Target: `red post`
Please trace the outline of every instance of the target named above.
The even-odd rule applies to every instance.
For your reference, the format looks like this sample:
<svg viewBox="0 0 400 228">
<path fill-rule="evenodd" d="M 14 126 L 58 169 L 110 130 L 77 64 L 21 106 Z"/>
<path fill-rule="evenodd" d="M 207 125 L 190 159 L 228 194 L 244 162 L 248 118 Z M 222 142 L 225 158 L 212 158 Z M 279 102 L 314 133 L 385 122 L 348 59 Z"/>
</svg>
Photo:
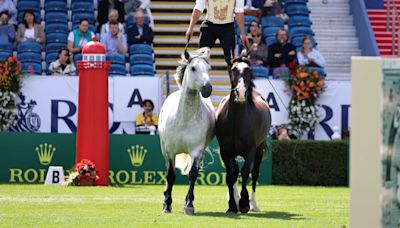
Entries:
<svg viewBox="0 0 400 228">
<path fill-rule="evenodd" d="M 77 163 L 84 159 L 90 159 L 96 166 L 96 170 L 99 177 L 98 185 L 108 186 L 109 160 L 109 142 L 108 119 L 108 71 L 110 64 L 106 59 L 104 46 L 99 42 L 95 41 L 91 41 L 84 46 L 82 50 L 82 60 L 77 63 L 79 71 L 79 87 L 78 110 L 77 136 L 76 143 L 76 161 Z"/>
</svg>

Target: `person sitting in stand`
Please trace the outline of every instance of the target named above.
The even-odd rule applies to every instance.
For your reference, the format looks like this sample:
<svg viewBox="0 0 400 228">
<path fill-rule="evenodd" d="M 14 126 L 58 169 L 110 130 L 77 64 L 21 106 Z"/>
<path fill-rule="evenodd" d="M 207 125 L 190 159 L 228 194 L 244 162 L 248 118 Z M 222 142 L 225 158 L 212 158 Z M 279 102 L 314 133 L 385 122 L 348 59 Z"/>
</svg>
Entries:
<svg viewBox="0 0 400 228">
<path fill-rule="evenodd" d="M 155 114 L 153 114 L 154 107 L 154 103 L 151 100 L 147 99 L 143 101 L 143 105 L 144 111 L 142 114 L 137 115 L 136 120 L 136 133 L 139 134 L 143 133 L 147 134 L 152 132 L 151 131 L 155 132 L 158 126 L 158 116 Z M 147 128 L 144 131 L 143 128 Z"/>
<path fill-rule="evenodd" d="M 76 70 L 73 59 L 73 55 L 69 51 L 67 48 L 61 48 L 58 52 L 58 57 L 55 61 L 50 64 L 49 69 L 51 71 L 52 75 L 74 76 L 76 75 Z"/>
<path fill-rule="evenodd" d="M 325 60 L 324 58 L 318 50 L 312 47 L 312 42 L 311 38 L 307 36 L 303 38 L 301 51 L 297 53 L 297 57 L 299 65 L 301 65 L 311 67 L 315 67 L 324 68 L 325 66 Z"/>
<path fill-rule="evenodd" d="M 0 44 L 2 44 L 10 46 L 12 50 L 12 45 L 16 36 L 15 30 L 13 25 L 12 24 L 9 20 L 9 16 L 8 11 L 2 11 L 0 14 L 0 23 L 1 21 L 0 30 Z"/>
<path fill-rule="evenodd" d="M 89 22 L 87 18 L 84 18 L 80 19 L 78 28 L 75 29 L 69 33 L 68 38 L 68 43 L 67 45 L 70 52 L 75 53 L 80 53 L 82 49 L 85 44 L 92 40 L 92 37 L 94 37 L 94 33 L 93 32 L 88 30 L 89 26 Z"/>
<path fill-rule="evenodd" d="M 118 53 L 124 55 L 127 53 L 127 42 L 125 37 L 118 29 L 118 23 L 115 19 L 115 21 L 111 21 L 109 24 L 110 28 L 109 29 L 110 31 L 102 35 L 101 39 L 101 43 L 104 45 L 107 54 L 111 54 Z"/>
<path fill-rule="evenodd" d="M 113 9 L 109 12 L 108 18 L 109 18 L 108 22 L 104 24 L 101 26 L 100 37 L 101 37 L 105 34 L 110 31 L 110 22 L 113 21 L 117 21 L 117 25 L 118 23 L 118 30 L 121 34 L 125 34 L 125 32 L 123 24 L 119 22 L 116 20 L 118 20 L 119 15 L 117 10 Z"/>
<path fill-rule="evenodd" d="M 23 24 L 19 24 L 17 34 L 17 44 L 18 44 L 25 41 L 33 41 L 43 45 L 45 44 L 45 37 L 43 28 L 41 24 L 36 23 L 36 21 L 34 13 L 32 10 L 25 10 L 23 18 L 24 18 Z"/>
<path fill-rule="evenodd" d="M 148 25 L 144 23 L 144 15 L 142 11 L 138 10 L 135 15 L 136 21 L 136 23 L 129 29 L 127 34 L 128 38 L 128 42 L 129 46 L 133 44 L 146 44 L 151 45 L 153 42 L 153 31 Z"/>
<path fill-rule="evenodd" d="M 276 32 L 276 38 L 277 42 L 268 46 L 268 63 L 271 68 L 271 72 L 273 72 L 274 77 L 280 77 L 280 73 L 281 74 L 288 71 L 287 68 L 289 63 L 296 60 L 296 47 L 292 44 L 288 42 L 289 38 L 288 30 L 281 28 Z"/>
<path fill-rule="evenodd" d="M 253 38 L 253 44 L 250 46 L 249 51 L 249 58 L 251 66 L 267 66 L 268 56 L 268 47 L 263 41 L 261 29 L 259 29 L 256 34 Z"/>
</svg>

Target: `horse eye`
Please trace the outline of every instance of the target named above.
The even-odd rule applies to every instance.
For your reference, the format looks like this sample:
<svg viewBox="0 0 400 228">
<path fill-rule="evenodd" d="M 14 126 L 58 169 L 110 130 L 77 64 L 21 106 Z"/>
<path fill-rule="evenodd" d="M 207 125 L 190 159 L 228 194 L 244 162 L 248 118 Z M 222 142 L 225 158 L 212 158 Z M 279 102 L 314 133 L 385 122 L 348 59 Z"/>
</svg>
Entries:
<svg viewBox="0 0 400 228">
<path fill-rule="evenodd" d="M 191 69 L 194 73 L 196 71 L 195 67 L 191 67 Z"/>
</svg>

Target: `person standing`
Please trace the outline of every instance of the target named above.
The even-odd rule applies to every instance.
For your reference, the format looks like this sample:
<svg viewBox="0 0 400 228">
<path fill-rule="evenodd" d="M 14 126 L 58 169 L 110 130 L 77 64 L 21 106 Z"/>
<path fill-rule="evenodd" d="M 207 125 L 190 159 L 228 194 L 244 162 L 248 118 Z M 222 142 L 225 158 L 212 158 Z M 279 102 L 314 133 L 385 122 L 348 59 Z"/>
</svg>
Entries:
<svg viewBox="0 0 400 228">
<path fill-rule="evenodd" d="M 205 0 L 196 0 L 196 4 L 193 10 L 189 26 L 185 34 L 188 42 L 190 41 L 193 35 L 193 30 L 201 15 L 205 8 L 207 8 L 207 13 L 205 21 L 201 24 L 200 31 L 201 33 L 199 47 L 207 47 L 212 48 L 215 44 L 216 40 L 219 39 L 224 53 L 224 57 L 228 67 L 228 72 L 231 65 L 231 61 L 234 55 L 235 45 L 234 15 L 240 31 L 240 38 L 243 45 L 247 46 L 247 40 L 244 29 L 244 0 L 227 0 L 223 1 Z"/>
</svg>

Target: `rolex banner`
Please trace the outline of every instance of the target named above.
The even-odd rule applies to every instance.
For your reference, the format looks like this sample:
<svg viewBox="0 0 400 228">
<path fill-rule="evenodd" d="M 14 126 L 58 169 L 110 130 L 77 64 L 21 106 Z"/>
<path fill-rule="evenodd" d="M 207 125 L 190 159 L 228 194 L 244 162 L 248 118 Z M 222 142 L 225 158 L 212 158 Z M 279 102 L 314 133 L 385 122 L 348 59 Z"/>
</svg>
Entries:
<svg viewBox="0 0 400 228">
<path fill-rule="evenodd" d="M 26 133 L 18 133 L 0 132 L 0 140 L 2 159 L 0 159 L 0 183 L 43 183 L 49 166 L 63 166 L 65 171 L 66 176 L 73 167 L 75 159 L 75 134 Z M 160 149 L 159 137 L 156 135 L 110 135 L 110 160 L 109 183 L 113 185 L 140 184 L 160 184 L 164 185 L 166 181 L 165 162 Z M 215 138 L 207 149 L 197 183 L 201 185 L 225 185 L 226 172 L 218 152 L 219 148 Z M 271 184 L 272 176 L 272 162 L 271 153 L 268 153 L 268 157 L 261 164 L 260 171 L 259 184 Z M 180 171 L 176 170 L 177 177 L 176 184 L 188 184 L 188 177 L 180 175 Z"/>
</svg>

